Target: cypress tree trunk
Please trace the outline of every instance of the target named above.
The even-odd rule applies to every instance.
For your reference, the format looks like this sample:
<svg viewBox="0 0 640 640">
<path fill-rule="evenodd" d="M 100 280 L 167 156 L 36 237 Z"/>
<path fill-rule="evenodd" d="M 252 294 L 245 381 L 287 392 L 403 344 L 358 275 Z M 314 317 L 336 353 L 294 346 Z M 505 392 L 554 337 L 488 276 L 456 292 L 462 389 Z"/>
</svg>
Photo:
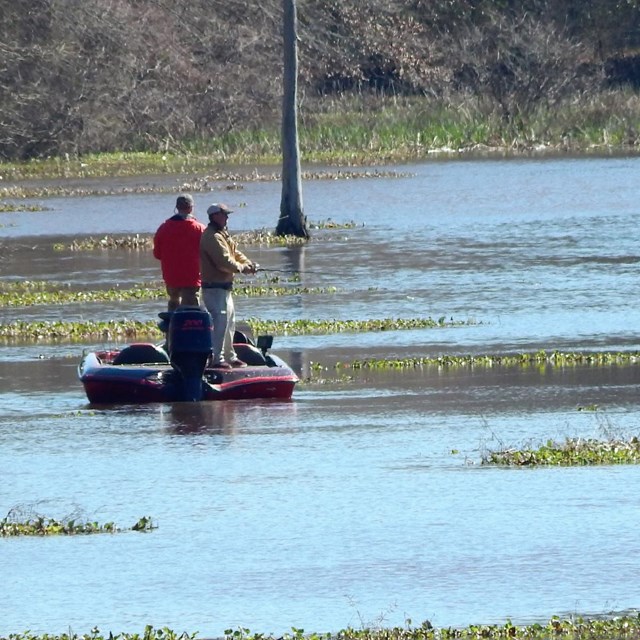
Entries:
<svg viewBox="0 0 640 640">
<path fill-rule="evenodd" d="M 309 239 L 309 235 L 306 217 L 303 212 L 300 160 L 297 121 L 297 86 L 298 66 L 297 43 L 297 21 L 296 0 L 283 0 L 284 64 L 283 92 L 282 141 L 283 164 L 282 169 L 282 193 L 279 219 L 276 230 L 277 235 L 292 235 Z"/>
</svg>

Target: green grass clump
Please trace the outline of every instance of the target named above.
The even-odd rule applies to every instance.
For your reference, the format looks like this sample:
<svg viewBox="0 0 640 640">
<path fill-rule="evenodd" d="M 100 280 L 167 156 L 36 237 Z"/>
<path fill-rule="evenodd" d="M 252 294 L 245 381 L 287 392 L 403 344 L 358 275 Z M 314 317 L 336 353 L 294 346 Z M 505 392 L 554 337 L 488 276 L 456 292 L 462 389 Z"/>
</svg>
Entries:
<svg viewBox="0 0 640 640">
<path fill-rule="evenodd" d="M 16 321 L 0 325 L 0 340 L 7 342 L 11 341 L 32 342 L 54 342 L 65 341 L 80 342 L 86 340 L 119 341 L 147 338 L 160 339 L 162 335 L 155 321 L 144 321 L 123 320 L 71 322 L 63 321 Z"/>
<path fill-rule="evenodd" d="M 98 628 L 94 627 L 90 633 L 80 634 L 71 632 L 58 635 L 52 634 L 35 634 L 28 631 L 21 633 L 15 633 L 11 634 L 7 637 L 0 636 L 0 640 L 195 640 L 198 633 L 176 632 L 166 627 L 160 628 L 155 628 L 151 625 L 147 625 L 142 633 L 121 633 L 115 634 L 111 632 L 107 634 L 102 634 Z"/>
<path fill-rule="evenodd" d="M 465 628 L 434 628 L 428 620 L 418 627 L 368 628 L 357 629 L 349 628 L 333 633 L 305 633 L 304 629 L 292 627 L 291 631 L 278 636 L 279 640 L 488 640 L 548 640 L 552 638 L 567 640 L 638 640 L 640 636 L 640 614 L 611 617 L 593 618 L 574 617 L 565 619 L 554 616 L 548 622 L 519 626 L 509 621 L 500 625 L 470 625 Z M 96 626 L 90 633 L 82 635 L 74 633 L 57 635 L 47 634 L 39 635 L 28 632 L 11 634 L 7 637 L 0 637 L 0 640 L 196 640 L 198 633 L 176 632 L 168 628 L 157 629 L 148 624 L 141 634 L 136 633 L 102 634 Z M 245 628 L 225 629 L 223 640 L 277 640 L 273 634 L 257 633 Z"/>
<path fill-rule="evenodd" d="M 124 320 L 70 322 L 66 321 L 16 321 L 4 324 L 0 323 L 0 341 L 13 341 L 36 342 L 69 340 L 76 342 L 84 340 L 115 340 L 148 339 L 159 340 L 162 336 L 156 321 Z M 314 335 L 347 332 L 360 332 L 402 330 L 422 328 L 442 328 L 468 325 L 473 323 L 469 321 L 446 321 L 442 318 L 436 320 L 430 318 L 365 320 L 328 320 L 324 321 L 302 320 L 289 321 L 265 320 L 250 318 L 245 321 L 255 335 L 265 334 L 278 335 Z"/>
<path fill-rule="evenodd" d="M 70 535 L 80 535 L 104 533 L 115 533 L 127 530 L 131 531 L 146 532 L 156 528 L 150 517 L 142 517 L 131 527 L 127 529 L 121 529 L 112 522 L 101 524 L 97 522 L 78 522 L 72 519 L 65 521 L 40 516 L 21 522 L 6 518 L 0 521 L 0 537 L 35 536 Z"/>
<path fill-rule="evenodd" d="M 418 356 L 404 358 L 355 360 L 349 363 L 338 363 L 336 368 L 363 369 L 391 369 L 442 368 L 515 367 L 537 367 L 543 370 L 548 367 L 559 366 L 593 365 L 600 366 L 625 363 L 632 363 L 640 361 L 640 352 L 595 352 L 591 353 L 551 351 L 540 350 L 536 352 L 513 354 L 499 354 Z"/>
<path fill-rule="evenodd" d="M 28 212 L 34 212 L 45 211 L 48 209 L 40 205 L 34 205 L 16 204 L 4 202 L 0 201 L 0 213 Z"/>
<path fill-rule="evenodd" d="M 323 320 L 319 321 L 302 319 L 301 320 L 281 321 L 261 320 L 254 318 L 246 320 L 256 335 L 263 334 L 289 335 L 293 336 L 326 334 L 371 332 L 464 326 L 475 324 L 471 321 L 446 321 L 444 316 L 437 320 L 427 316 L 427 318 L 410 318 L 406 319 L 394 318 L 363 320 Z"/>
<path fill-rule="evenodd" d="M 601 441 L 593 439 L 567 438 L 562 444 L 549 440 L 543 445 L 536 449 L 509 449 L 486 454 L 483 458 L 482 463 L 489 464 L 515 466 L 535 466 L 539 465 L 574 466 L 624 464 L 638 464 L 640 460 L 640 441 L 636 436 L 628 440 L 618 440 Z"/>
<path fill-rule="evenodd" d="M 101 290 L 86 290 L 74 291 L 60 283 L 54 283 L 26 281 L 15 283 L 0 283 L 0 307 L 26 307 L 41 305 L 83 304 L 93 302 L 121 302 L 166 299 L 165 285 L 159 282 L 147 284 L 139 284 L 126 289 L 117 287 Z M 302 287 L 294 279 L 286 281 L 279 277 L 273 277 L 266 280 L 258 280 L 256 284 L 241 284 L 234 289 L 235 295 L 242 297 L 254 297 L 323 294 L 335 294 L 339 290 L 335 287 Z"/>
<path fill-rule="evenodd" d="M 136 234 L 132 236 L 112 236 L 108 235 L 96 238 L 92 237 L 75 239 L 68 244 L 56 243 L 53 247 L 55 251 L 85 251 L 127 249 L 132 250 L 153 250 L 153 234 L 146 235 Z M 232 234 L 237 243 L 244 245 L 273 246 L 290 246 L 304 244 L 308 240 L 289 235 L 285 236 L 277 236 L 273 231 L 266 229 L 258 229 L 249 231 Z M 360 225 L 353 221 L 342 223 L 338 223 L 330 219 L 315 222 L 309 221 L 309 229 L 314 230 L 338 230 L 351 229 Z"/>
<path fill-rule="evenodd" d="M 101 290 L 89 290 L 75 291 L 71 290 L 60 283 L 52 283 L 33 281 L 25 281 L 14 283 L 6 283 L 0 282 L 0 307 L 26 307 L 38 305 L 48 305 L 81 304 L 95 302 L 116 302 L 144 300 L 153 300 L 166 298 L 166 290 L 158 284 L 151 286 L 137 285 L 128 289 L 113 288 Z"/>
</svg>

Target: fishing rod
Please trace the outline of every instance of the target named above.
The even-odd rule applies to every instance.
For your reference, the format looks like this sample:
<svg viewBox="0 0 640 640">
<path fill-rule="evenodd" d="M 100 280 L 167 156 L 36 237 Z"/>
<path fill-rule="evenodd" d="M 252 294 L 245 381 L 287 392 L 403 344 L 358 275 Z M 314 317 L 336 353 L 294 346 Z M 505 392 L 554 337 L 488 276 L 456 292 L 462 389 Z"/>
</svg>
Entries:
<svg viewBox="0 0 640 640">
<path fill-rule="evenodd" d="M 309 271 L 305 269 L 301 270 L 285 269 L 280 269 L 264 268 L 260 267 L 256 269 L 256 273 L 261 272 L 271 272 L 291 274 L 305 274 L 324 275 L 319 272 L 313 271 Z"/>
</svg>

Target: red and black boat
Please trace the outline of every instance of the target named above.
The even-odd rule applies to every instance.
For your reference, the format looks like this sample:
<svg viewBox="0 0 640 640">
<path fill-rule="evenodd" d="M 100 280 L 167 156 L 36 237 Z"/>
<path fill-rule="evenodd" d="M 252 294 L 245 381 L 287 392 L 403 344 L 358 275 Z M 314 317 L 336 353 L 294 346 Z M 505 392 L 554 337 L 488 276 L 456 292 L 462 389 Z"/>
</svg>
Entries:
<svg viewBox="0 0 640 640">
<path fill-rule="evenodd" d="M 100 404 L 230 400 L 235 399 L 290 399 L 298 377 L 282 359 L 268 352 L 273 342 L 272 336 L 259 336 L 255 344 L 243 333 L 235 331 L 234 348 L 239 358 L 248 364 L 245 368 L 222 369 L 208 366 L 212 350 L 211 337 L 211 316 L 207 311 L 196 307 L 181 307 L 171 313 L 162 313 L 160 326 L 166 333 L 166 342 L 162 345 L 147 343 L 134 343 L 117 350 L 94 351 L 85 354 L 78 368 L 78 374 L 90 403 Z"/>
</svg>

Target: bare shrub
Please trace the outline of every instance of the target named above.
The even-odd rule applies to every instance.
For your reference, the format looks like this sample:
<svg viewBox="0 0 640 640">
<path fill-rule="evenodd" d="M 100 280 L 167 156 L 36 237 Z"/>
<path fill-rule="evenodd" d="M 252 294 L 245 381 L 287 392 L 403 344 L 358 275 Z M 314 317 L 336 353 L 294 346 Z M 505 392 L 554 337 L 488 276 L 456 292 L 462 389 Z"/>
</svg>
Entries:
<svg viewBox="0 0 640 640">
<path fill-rule="evenodd" d="M 279 127 L 282 97 L 282 0 L 28 0 L 0 0 L 0 158 L 15 159 L 116 150 L 188 150 L 193 143 L 234 131 Z M 601 88 L 603 48 L 613 52 L 629 30 L 640 23 L 637 1 L 578 3 L 573 0 L 531 0 L 500 2 L 493 0 L 298 0 L 300 72 L 299 90 L 308 113 L 329 97 L 368 92 L 372 97 L 406 95 L 428 96 L 453 105 L 453 98 L 470 96 L 512 123 L 539 107 L 550 109 L 567 99 L 589 96 Z M 617 26 L 618 9 L 628 23 Z"/>
<path fill-rule="evenodd" d="M 452 89 L 490 98 L 505 119 L 512 120 L 527 114 L 540 106 L 549 107 L 559 103 L 570 95 L 577 96 L 597 92 L 603 83 L 602 66 L 593 62 L 593 51 L 580 43 L 570 40 L 565 33 L 552 24 L 536 20 L 527 14 L 516 17 L 493 14 L 490 20 L 481 27 L 469 26 L 448 41 Z"/>
</svg>

